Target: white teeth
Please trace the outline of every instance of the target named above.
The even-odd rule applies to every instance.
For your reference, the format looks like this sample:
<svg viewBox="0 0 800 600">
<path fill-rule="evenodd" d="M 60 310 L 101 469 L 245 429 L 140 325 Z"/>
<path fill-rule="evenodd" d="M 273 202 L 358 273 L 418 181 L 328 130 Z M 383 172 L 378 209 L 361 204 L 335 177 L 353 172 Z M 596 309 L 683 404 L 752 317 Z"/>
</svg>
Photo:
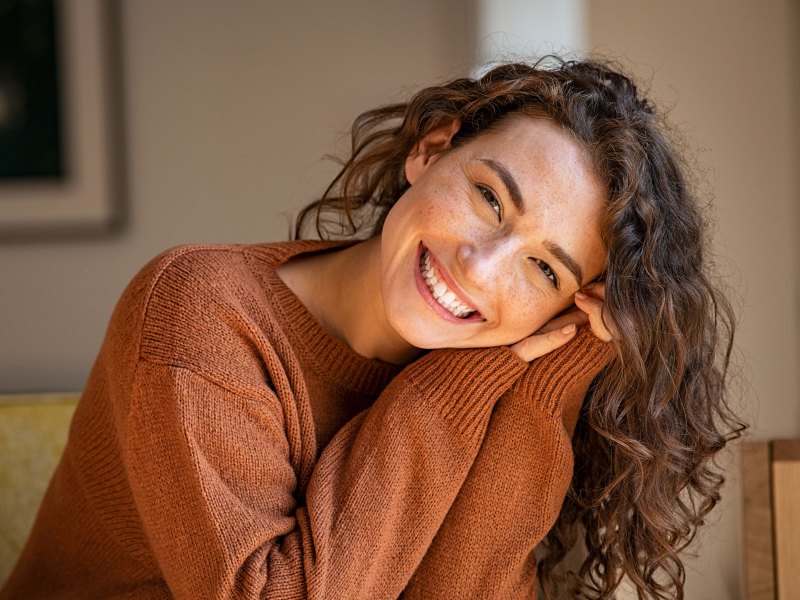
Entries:
<svg viewBox="0 0 800 600">
<path fill-rule="evenodd" d="M 447 286 L 436 277 L 435 272 L 430 262 L 430 257 L 427 249 L 422 256 L 421 265 L 421 272 L 433 295 L 437 300 L 438 303 L 446 308 L 457 317 L 465 317 L 477 311 L 461 302 L 453 291 L 447 289 Z"/>
</svg>

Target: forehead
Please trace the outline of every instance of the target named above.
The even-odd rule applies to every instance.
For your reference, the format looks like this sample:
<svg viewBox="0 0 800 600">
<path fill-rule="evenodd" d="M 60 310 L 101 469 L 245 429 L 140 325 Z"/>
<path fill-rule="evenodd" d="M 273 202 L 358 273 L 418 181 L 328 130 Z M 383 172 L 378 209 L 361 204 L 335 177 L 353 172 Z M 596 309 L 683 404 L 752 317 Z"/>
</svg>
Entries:
<svg viewBox="0 0 800 600">
<path fill-rule="evenodd" d="M 477 150 L 488 151 L 512 160 L 518 160 L 522 162 L 531 162 L 545 166 L 556 166 L 566 161 L 577 161 L 588 171 L 593 172 L 588 153 L 573 136 L 562 127 L 546 117 L 538 117 L 519 114 L 512 114 L 502 119 L 487 131 L 478 135 L 470 145 Z"/>
<path fill-rule="evenodd" d="M 597 177 L 587 151 L 563 128 L 549 119 L 516 114 L 506 117 L 492 129 L 480 135 L 465 147 L 467 160 L 491 159 L 501 163 L 517 181 L 524 197 L 539 201 L 550 199 L 557 200 L 561 204 L 588 204 L 597 209 L 604 205 L 605 191 Z"/>
</svg>

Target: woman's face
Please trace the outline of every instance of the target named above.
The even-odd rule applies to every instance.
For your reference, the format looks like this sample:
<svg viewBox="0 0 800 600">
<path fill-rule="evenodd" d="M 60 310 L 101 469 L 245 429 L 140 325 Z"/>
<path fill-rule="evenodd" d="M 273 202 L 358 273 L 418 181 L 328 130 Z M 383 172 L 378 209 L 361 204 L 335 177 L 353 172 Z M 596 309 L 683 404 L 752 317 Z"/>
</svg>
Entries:
<svg viewBox="0 0 800 600">
<path fill-rule="evenodd" d="M 406 173 L 411 186 L 388 213 L 381 235 L 381 296 L 386 316 L 393 329 L 412 346 L 429 349 L 447 347 L 485 347 L 512 344 L 537 331 L 546 322 L 573 303 L 574 292 L 604 272 L 605 251 L 600 236 L 600 221 L 605 197 L 582 148 L 558 127 L 548 120 L 512 114 L 494 129 L 455 149 L 439 154 L 451 136 L 450 131 L 433 132 L 407 160 Z"/>
</svg>

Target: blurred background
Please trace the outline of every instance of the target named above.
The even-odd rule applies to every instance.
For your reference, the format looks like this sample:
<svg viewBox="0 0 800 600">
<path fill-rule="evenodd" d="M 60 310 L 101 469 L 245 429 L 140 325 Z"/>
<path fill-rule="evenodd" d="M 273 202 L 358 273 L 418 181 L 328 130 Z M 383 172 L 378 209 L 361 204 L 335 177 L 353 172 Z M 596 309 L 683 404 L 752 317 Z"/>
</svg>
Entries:
<svg viewBox="0 0 800 600">
<path fill-rule="evenodd" d="M 741 319 L 736 348 L 747 386 L 742 388 L 742 406 L 757 438 L 800 436 L 798 389 L 798 320 L 800 160 L 800 5 L 794 0 L 677 0 L 645 3 L 634 0 L 436 0 L 307 2 L 158 0 L 63 0 L 60 5 L 65 126 L 65 162 L 91 181 L 63 204 L 96 197 L 102 208 L 86 207 L 87 227 L 66 229 L 70 216 L 31 229 L 5 209 L 24 197 L 27 207 L 43 200 L 49 189 L 0 179 L 0 394 L 81 391 L 117 298 L 137 269 L 164 248 L 187 242 L 253 242 L 287 240 L 292 214 L 320 194 L 336 169 L 323 155 L 343 153 L 351 120 L 364 110 L 406 98 L 419 87 L 464 74 L 491 60 L 559 52 L 579 56 L 589 51 L 617 59 L 644 82 L 681 135 L 704 197 L 713 198 L 717 224 L 714 241 L 719 268 L 737 295 Z M 687 599 L 742 599 L 742 516 L 736 451 L 724 459 L 730 473 L 723 500 L 688 561 Z M 16 421 L 0 419 L 0 446 L 18 447 L 21 431 Z M 0 476 L 8 502 L 13 501 L 10 484 Z M 96 140 L 91 147 L 77 148 L 83 138 Z M 97 46 L 84 48 L 93 35 Z"/>
</svg>

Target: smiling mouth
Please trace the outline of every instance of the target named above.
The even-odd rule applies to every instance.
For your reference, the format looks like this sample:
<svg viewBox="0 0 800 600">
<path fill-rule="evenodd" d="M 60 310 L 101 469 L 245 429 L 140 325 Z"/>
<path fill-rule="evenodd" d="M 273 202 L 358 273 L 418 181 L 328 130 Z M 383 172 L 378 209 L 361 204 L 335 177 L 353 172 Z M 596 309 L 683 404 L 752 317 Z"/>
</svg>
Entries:
<svg viewBox="0 0 800 600">
<path fill-rule="evenodd" d="M 425 247 L 420 256 L 419 263 L 420 272 L 426 285 L 437 303 L 457 318 L 466 320 L 474 315 L 480 317 L 478 311 L 462 300 L 453 290 L 449 289 L 445 282 L 438 277 L 434 266 L 431 261 L 429 250 Z"/>
</svg>

